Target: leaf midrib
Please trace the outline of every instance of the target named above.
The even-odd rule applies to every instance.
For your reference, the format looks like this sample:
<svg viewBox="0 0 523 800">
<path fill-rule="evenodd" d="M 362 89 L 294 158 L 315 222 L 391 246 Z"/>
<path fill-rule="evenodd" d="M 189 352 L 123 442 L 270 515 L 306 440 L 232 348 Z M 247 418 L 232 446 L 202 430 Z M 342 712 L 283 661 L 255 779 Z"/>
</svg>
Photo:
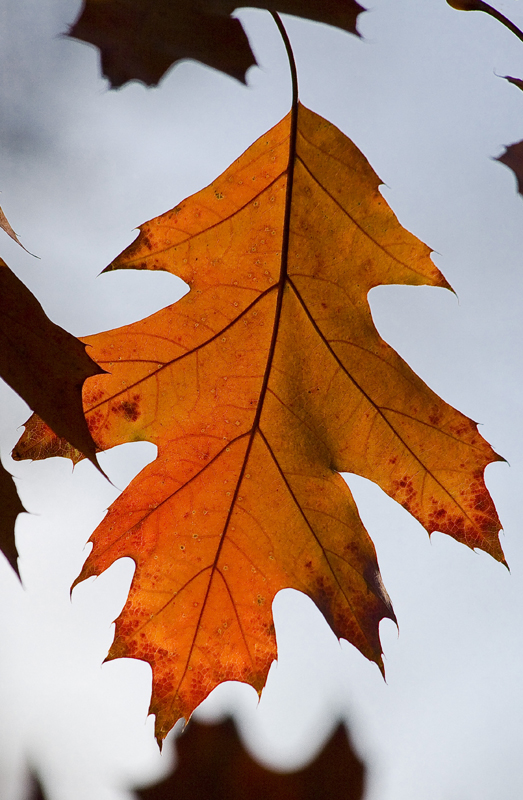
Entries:
<svg viewBox="0 0 523 800">
<path fill-rule="evenodd" d="M 255 415 L 239 475 L 217 548 L 206 591 L 195 628 L 195 632 L 187 658 L 184 670 L 179 680 L 172 702 L 173 704 L 187 673 L 196 642 L 199 629 L 216 573 L 227 583 L 218 569 L 219 560 L 239 494 L 255 438 L 260 429 L 259 425 L 266 395 L 276 347 L 283 303 L 283 299 L 288 277 L 288 257 L 294 174 L 296 159 L 296 149 L 298 114 L 299 109 L 297 97 L 295 93 L 291 114 L 291 123 L 289 141 L 289 156 L 287 168 L 287 182 L 282 237 L 280 274 L 277 286 L 277 296 L 272 335 L 267 356 L 267 361 Z M 254 660 L 250 652 L 248 645 L 232 596 L 230 595 L 247 653 L 252 664 Z"/>
</svg>

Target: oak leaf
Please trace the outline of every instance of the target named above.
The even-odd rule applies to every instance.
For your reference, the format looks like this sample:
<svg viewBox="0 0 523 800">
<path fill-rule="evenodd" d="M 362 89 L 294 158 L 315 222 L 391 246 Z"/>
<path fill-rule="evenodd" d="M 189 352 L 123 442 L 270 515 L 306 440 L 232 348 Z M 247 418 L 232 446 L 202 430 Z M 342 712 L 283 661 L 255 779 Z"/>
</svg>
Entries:
<svg viewBox="0 0 523 800">
<path fill-rule="evenodd" d="M 156 714 L 156 734 L 160 742 L 179 717 L 187 717 L 221 680 L 245 680 L 261 691 L 277 650 L 271 608 L 275 593 L 288 586 L 304 592 L 317 604 L 337 636 L 347 639 L 382 668 L 379 621 L 395 617 L 380 578 L 375 551 L 340 472 L 352 472 L 372 480 L 413 514 L 429 532 L 438 530 L 503 562 L 497 515 L 482 478 L 486 464 L 500 459 L 478 433 L 476 424 L 438 398 L 376 332 L 367 299 L 370 288 L 382 284 L 449 286 L 430 258 L 430 250 L 399 224 L 379 191 L 380 180 L 352 142 L 334 126 L 301 105 L 255 143 L 208 187 L 142 227 L 137 240 L 106 269 L 162 269 L 186 280 L 191 290 L 180 301 L 139 322 L 85 339 L 94 358 L 109 374 L 91 378 L 84 387 L 84 407 L 91 433 L 101 451 L 125 442 L 146 440 L 158 445 L 158 457 L 132 481 L 91 537 L 93 549 L 77 581 L 102 573 L 118 558 L 130 556 L 137 565 L 128 600 L 118 620 L 109 659 L 130 656 L 150 662 L 153 672 L 152 713 Z M 30 427 L 41 426 L 36 455 L 60 454 L 62 443 L 34 419 Z"/>
<path fill-rule="evenodd" d="M 137 792 L 139 800 L 246 800 L 322 800 L 362 800 L 364 792 L 365 767 L 351 746 L 344 723 L 340 723 L 315 759 L 304 768 L 291 772 L 275 772 L 256 762 L 244 748 L 233 720 L 229 718 L 220 723 L 212 725 L 202 724 L 192 720 L 177 741 L 178 763 L 175 771 L 159 784 Z"/>
<path fill-rule="evenodd" d="M 231 17 L 232 11 L 243 4 L 230 0 L 112 0 L 84 0 L 79 17 L 68 32 L 71 37 L 93 44 L 100 49 L 103 75 L 109 79 L 112 87 L 118 87 L 133 79 L 149 85 L 156 85 L 168 69 L 179 60 L 193 58 L 244 82 L 247 69 L 257 63 L 240 20 Z M 337 26 L 356 34 L 356 18 L 363 9 L 355 0 L 253 0 L 247 5 L 300 16 Z"/>
</svg>

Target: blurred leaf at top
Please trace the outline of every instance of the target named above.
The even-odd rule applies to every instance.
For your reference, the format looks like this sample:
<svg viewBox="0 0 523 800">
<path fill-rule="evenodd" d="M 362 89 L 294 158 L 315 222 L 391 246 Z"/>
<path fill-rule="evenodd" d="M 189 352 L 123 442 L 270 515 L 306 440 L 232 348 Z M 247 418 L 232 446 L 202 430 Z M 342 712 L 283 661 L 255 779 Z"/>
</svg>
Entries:
<svg viewBox="0 0 523 800">
<path fill-rule="evenodd" d="M 131 80 L 137 80 L 149 85 L 155 85 L 172 65 L 183 59 L 194 59 L 244 82 L 247 69 L 257 63 L 240 21 L 230 16 L 236 8 L 245 5 L 294 15 L 329 24 L 356 34 L 356 21 L 359 13 L 364 10 L 355 0 L 253 0 L 247 3 L 238 3 L 233 0 L 126 0 L 84 0 L 79 16 L 69 32 L 69 36 L 97 46 L 100 50 L 103 75 L 109 79 L 112 88 L 117 88 Z"/>
</svg>

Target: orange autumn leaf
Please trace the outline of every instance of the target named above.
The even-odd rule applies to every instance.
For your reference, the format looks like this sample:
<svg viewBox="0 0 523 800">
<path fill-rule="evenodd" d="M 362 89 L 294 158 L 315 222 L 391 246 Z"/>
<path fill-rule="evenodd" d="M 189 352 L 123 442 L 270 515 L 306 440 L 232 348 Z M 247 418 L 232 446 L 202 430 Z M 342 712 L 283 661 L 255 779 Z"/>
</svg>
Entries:
<svg viewBox="0 0 523 800">
<path fill-rule="evenodd" d="M 100 450 L 143 439 L 157 444 L 158 456 L 127 487 L 92 536 L 93 549 L 77 581 L 102 573 L 118 558 L 130 556 L 137 565 L 128 600 L 118 620 L 109 659 L 131 656 L 150 662 L 153 672 L 152 713 L 156 714 L 156 734 L 160 742 L 179 717 L 187 717 L 220 681 L 246 681 L 260 691 L 277 651 L 271 605 L 277 591 L 290 586 L 305 593 L 317 604 L 337 636 L 347 639 L 382 668 L 379 622 L 394 615 L 379 574 L 375 551 L 340 472 L 351 472 L 370 479 L 412 513 L 429 532 L 438 530 L 503 562 L 497 515 L 482 478 L 486 465 L 499 458 L 478 433 L 476 424 L 438 398 L 377 334 L 366 296 L 372 287 L 384 284 L 447 286 L 425 245 L 401 227 L 379 191 L 380 181 L 356 146 L 333 125 L 300 105 L 260 139 L 208 187 L 140 228 L 138 239 L 107 268 L 165 270 L 186 280 L 191 290 L 181 300 L 142 321 L 85 339 L 92 356 L 108 373 L 89 379 L 84 389 L 84 407 L 91 432 Z M 17 448 L 18 457 L 70 454 L 43 424 L 34 418 Z"/>
</svg>

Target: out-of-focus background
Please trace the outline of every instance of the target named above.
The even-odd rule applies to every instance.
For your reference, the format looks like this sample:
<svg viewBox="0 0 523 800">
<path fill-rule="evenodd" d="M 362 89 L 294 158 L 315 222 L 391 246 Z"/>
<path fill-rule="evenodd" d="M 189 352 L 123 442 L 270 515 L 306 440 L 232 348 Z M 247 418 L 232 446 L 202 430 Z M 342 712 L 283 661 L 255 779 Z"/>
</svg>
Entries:
<svg viewBox="0 0 523 800">
<path fill-rule="evenodd" d="M 340 645 L 311 601 L 293 590 L 280 593 L 274 603 L 279 652 L 261 700 L 246 685 L 224 684 L 195 713 L 200 721 L 234 714 L 249 750 L 264 763 L 281 769 L 302 766 L 322 745 L 340 716 L 347 720 L 356 748 L 369 768 L 366 800 L 519 800 L 523 795 L 523 658 L 522 415 L 523 203 L 510 170 L 493 160 L 507 144 L 523 139 L 523 93 L 498 76 L 523 77 L 523 44 L 485 14 L 456 12 L 441 0 L 368 0 L 371 10 L 360 17 L 361 40 L 327 26 L 285 17 L 298 64 L 301 101 L 336 124 L 362 149 L 384 182 L 383 193 L 403 224 L 437 251 L 433 258 L 457 292 L 400 286 L 372 290 L 372 312 L 381 333 L 440 396 L 480 423 L 482 433 L 507 462 L 488 466 L 486 476 L 505 528 L 502 539 L 511 571 L 439 534 L 429 537 L 407 513 L 366 480 L 346 476 L 377 549 L 383 577 L 398 616 L 400 635 L 388 620 L 381 625 L 388 679 L 344 641 Z M 2 0 L 0 11 L 0 204 L 27 248 L 42 260 L 34 259 L 1 234 L 0 254 L 37 296 L 52 320 L 79 336 L 133 322 L 178 298 L 186 287 L 168 274 L 123 271 L 97 275 L 134 238 L 136 226 L 206 185 L 290 108 L 290 87 L 285 52 L 271 17 L 262 11 L 239 10 L 260 66 L 249 71 L 247 87 L 193 62 L 176 66 L 155 90 L 135 83 L 111 92 L 100 75 L 97 50 L 60 36 L 76 18 L 80 0 Z M 27 764 L 38 768 L 50 800 L 131 800 L 130 786 L 165 775 L 172 763 L 171 747 L 159 756 L 148 711 L 151 669 L 144 663 L 122 659 L 102 666 L 132 575 L 132 561 L 122 559 L 103 575 L 68 591 L 88 552 L 84 544 L 118 492 L 155 453 L 152 444 L 125 445 L 100 457 L 117 490 L 84 461 L 73 472 L 67 460 L 16 464 L 8 458 L 29 410 L 5 385 L 0 386 L 0 430 L 3 461 L 14 474 L 26 509 L 16 525 L 23 589 L 3 558 L 0 562 L 0 798 L 7 800 L 24 797 Z M 497 7 L 523 26 L 523 10 L 516 0 L 498 0 Z"/>
</svg>

